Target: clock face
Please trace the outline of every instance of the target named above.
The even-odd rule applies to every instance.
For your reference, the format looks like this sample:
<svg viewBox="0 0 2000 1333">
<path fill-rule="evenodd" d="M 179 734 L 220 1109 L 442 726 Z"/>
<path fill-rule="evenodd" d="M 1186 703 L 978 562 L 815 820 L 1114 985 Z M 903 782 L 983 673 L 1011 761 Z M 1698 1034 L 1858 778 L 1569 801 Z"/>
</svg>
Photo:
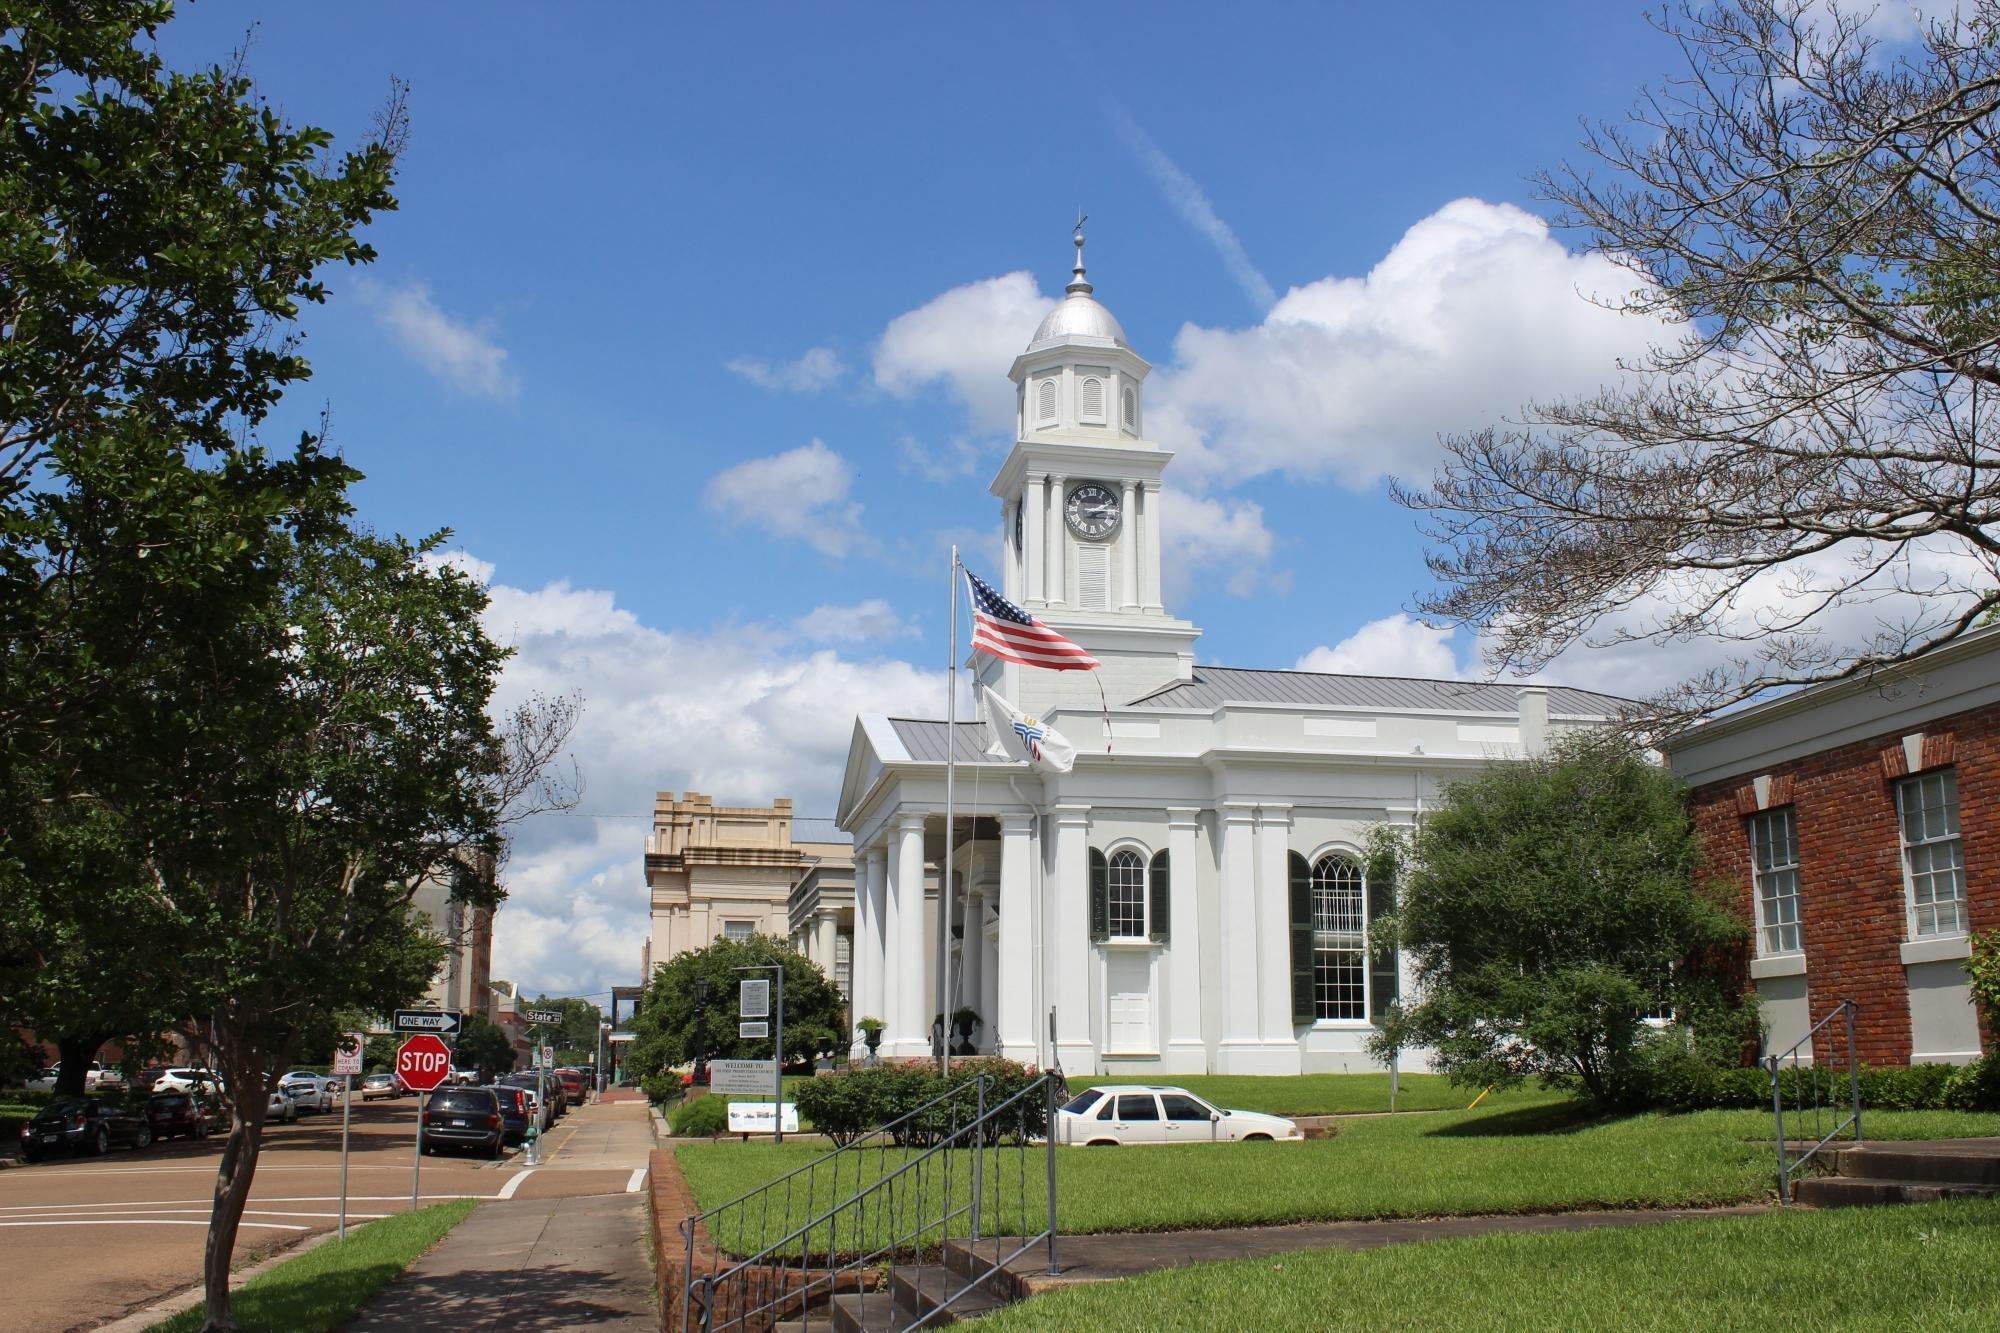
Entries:
<svg viewBox="0 0 2000 1333">
<path fill-rule="evenodd" d="M 1108 488 L 1098 483 L 1086 483 L 1077 487 L 1069 493 L 1065 507 L 1066 518 L 1072 530 L 1082 537 L 1100 539 L 1108 536 L 1117 529 L 1120 519 L 1119 498 Z"/>
</svg>

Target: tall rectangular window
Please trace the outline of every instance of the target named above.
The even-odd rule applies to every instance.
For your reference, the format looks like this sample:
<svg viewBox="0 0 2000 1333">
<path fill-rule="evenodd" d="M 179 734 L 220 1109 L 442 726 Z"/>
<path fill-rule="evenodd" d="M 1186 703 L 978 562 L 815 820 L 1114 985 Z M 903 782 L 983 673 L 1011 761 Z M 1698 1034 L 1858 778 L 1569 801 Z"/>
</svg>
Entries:
<svg viewBox="0 0 2000 1333">
<path fill-rule="evenodd" d="M 1368 1018 L 1363 875 L 1359 863 L 1342 856 L 1327 855 L 1314 864 L 1311 883 L 1314 942 L 1314 998 L 1317 1018 L 1324 1021 L 1363 1021 Z"/>
<path fill-rule="evenodd" d="M 755 922 L 746 920 L 725 920 L 723 924 L 724 939 L 734 941 L 747 941 L 755 932 Z"/>
<path fill-rule="evenodd" d="M 1755 815 L 1749 822 L 1759 933 L 1759 954 L 1768 956 L 1802 951 L 1799 893 L 1799 867 L 1795 807 L 1788 806 Z"/>
<path fill-rule="evenodd" d="M 1967 930 L 1965 882 L 1955 770 L 1947 768 L 1905 779 L 1897 784 L 1896 792 L 1909 897 L 1911 938 L 1961 934 Z"/>
</svg>

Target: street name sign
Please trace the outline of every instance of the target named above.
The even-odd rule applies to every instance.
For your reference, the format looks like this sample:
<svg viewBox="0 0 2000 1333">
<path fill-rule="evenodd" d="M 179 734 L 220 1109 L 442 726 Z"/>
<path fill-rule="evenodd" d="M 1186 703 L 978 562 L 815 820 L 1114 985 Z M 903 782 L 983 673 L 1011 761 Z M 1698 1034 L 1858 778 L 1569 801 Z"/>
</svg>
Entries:
<svg viewBox="0 0 2000 1333">
<path fill-rule="evenodd" d="M 769 1017 L 771 983 L 765 979 L 744 980 L 739 983 L 739 1016 L 745 1019 L 760 1019 Z"/>
<path fill-rule="evenodd" d="M 405 1041 L 398 1051 L 395 1067 L 397 1075 L 406 1085 L 419 1092 L 431 1092 L 451 1074 L 450 1051 L 439 1037 L 426 1033 L 419 1033 Z"/>
<path fill-rule="evenodd" d="M 563 1021 L 563 1015 L 561 1011 L 555 1010 L 528 1010 L 525 1016 L 529 1023 L 541 1025 L 557 1025 Z"/>
<path fill-rule="evenodd" d="M 769 1023 L 763 1020 L 739 1022 L 739 1039 L 760 1038 L 765 1038 L 769 1036 Z"/>
<path fill-rule="evenodd" d="M 777 1073 L 775 1060 L 710 1060 L 708 1064 L 710 1092 L 734 1094 L 768 1094 L 776 1087 Z"/>
<path fill-rule="evenodd" d="M 401 1009 L 394 1012 L 393 1028 L 398 1032 L 425 1032 L 446 1035 L 456 1035 L 462 1027 L 460 1011 L 425 1009 Z"/>
</svg>

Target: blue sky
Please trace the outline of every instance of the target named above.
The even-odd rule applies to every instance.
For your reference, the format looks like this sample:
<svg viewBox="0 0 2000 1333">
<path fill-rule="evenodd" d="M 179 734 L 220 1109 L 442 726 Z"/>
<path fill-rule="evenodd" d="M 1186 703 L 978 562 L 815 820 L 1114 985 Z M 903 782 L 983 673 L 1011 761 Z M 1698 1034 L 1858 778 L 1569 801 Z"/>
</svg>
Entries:
<svg viewBox="0 0 2000 1333">
<path fill-rule="evenodd" d="M 986 487 L 1009 442 L 995 418 L 1008 362 L 1066 277 L 1076 207 L 1089 211 L 1091 279 L 1154 371 L 1148 428 L 1180 453 L 1168 474 L 1172 608 L 1203 626 L 1207 661 L 1431 674 L 1477 668 L 1474 644 L 1419 628 L 1402 615 L 1426 578 L 1413 518 L 1384 497 L 1385 474 L 1426 475 L 1438 432 L 1481 426 L 1537 395 L 1588 390 L 1656 335 L 1582 301 L 1619 277 L 1542 228 L 1526 177 L 1575 154 L 1580 118 L 1616 118 L 1676 60 L 1637 4 L 810 6 L 271 4 L 191 4 L 159 40 L 180 67 L 223 56 L 254 23 L 250 69 L 285 114 L 358 138 L 396 77 L 409 80 L 413 130 L 396 212 L 371 229 L 379 263 L 329 275 L 333 303 L 307 321 L 315 379 L 288 402 L 273 439 L 332 411 L 335 441 L 368 477 L 358 496 L 368 522 L 412 534 L 442 527 L 494 584 L 493 630 L 520 648 L 506 690 L 581 690 L 587 712 L 577 751 L 588 786 L 579 814 L 523 829 L 496 938 L 496 971 L 532 989 L 593 993 L 636 978 L 645 913 L 641 849 L 654 789 L 695 787 L 731 801 L 792 795 L 806 814 L 829 815 L 854 711 L 941 708 L 946 543 L 991 573 L 999 519 Z M 1579 661 L 1558 679 L 1630 686 L 1632 661 Z"/>
</svg>

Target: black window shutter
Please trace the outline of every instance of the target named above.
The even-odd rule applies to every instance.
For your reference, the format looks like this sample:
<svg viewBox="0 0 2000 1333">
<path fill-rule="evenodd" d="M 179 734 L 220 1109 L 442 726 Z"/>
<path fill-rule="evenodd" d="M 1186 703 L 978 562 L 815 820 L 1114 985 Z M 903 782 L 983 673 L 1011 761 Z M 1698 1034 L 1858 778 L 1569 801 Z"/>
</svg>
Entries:
<svg viewBox="0 0 2000 1333">
<path fill-rule="evenodd" d="M 1399 998 L 1399 981 L 1396 951 L 1391 950 L 1380 957 L 1370 956 L 1370 1014 L 1378 1026 L 1387 1007 Z M 1371 879 L 1367 888 L 1367 913 L 1372 945 L 1374 923 L 1396 911 L 1396 886 L 1393 878 L 1384 875 L 1379 882 Z"/>
<path fill-rule="evenodd" d="M 1152 857 L 1149 870 L 1150 918 L 1149 938 L 1154 942 L 1164 943 L 1170 941 L 1170 859 L 1168 851 L 1162 849 Z"/>
<path fill-rule="evenodd" d="M 1090 938 L 1094 943 L 1109 939 L 1108 864 L 1105 853 L 1093 847 L 1089 852 L 1090 898 Z"/>
<path fill-rule="evenodd" d="M 1310 868 L 1302 854 L 1293 851 L 1289 856 L 1289 909 L 1291 944 L 1293 1018 L 1296 1024 L 1312 1024 L 1317 1017 L 1314 993 L 1314 940 Z"/>
</svg>

